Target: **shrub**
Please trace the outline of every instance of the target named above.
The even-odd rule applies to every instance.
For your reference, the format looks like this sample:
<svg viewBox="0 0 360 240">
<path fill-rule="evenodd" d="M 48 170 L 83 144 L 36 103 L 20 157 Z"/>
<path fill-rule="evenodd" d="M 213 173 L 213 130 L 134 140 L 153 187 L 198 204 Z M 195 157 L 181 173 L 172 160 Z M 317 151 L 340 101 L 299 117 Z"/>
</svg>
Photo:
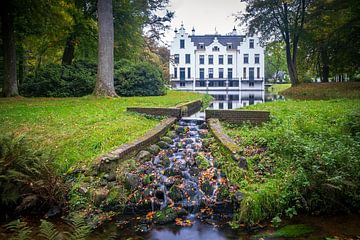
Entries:
<svg viewBox="0 0 360 240">
<path fill-rule="evenodd" d="M 63 182 L 61 177 L 57 175 L 52 165 L 51 159 L 41 152 L 32 150 L 29 146 L 28 142 L 22 137 L 15 137 L 7 136 L 0 138 L 0 209 L 4 216 L 15 212 L 20 212 L 27 210 L 47 211 L 52 206 L 64 207 L 66 203 L 66 195 L 67 189 Z"/>
<path fill-rule="evenodd" d="M 71 65 L 64 66 L 57 64 L 51 64 L 41 67 L 36 74 L 29 75 L 25 80 L 24 84 L 20 85 L 20 91 L 23 96 L 34 97 L 78 97 L 90 94 L 92 93 L 95 83 L 96 75 L 96 64 L 82 62 L 78 62 Z"/>
<path fill-rule="evenodd" d="M 165 93 L 164 78 L 163 80 L 162 70 L 158 66 L 148 63 L 149 62 L 132 63 L 128 61 L 122 61 L 117 63 L 115 74 L 115 89 L 118 95 L 125 96 L 153 96 L 164 95 Z"/>
</svg>

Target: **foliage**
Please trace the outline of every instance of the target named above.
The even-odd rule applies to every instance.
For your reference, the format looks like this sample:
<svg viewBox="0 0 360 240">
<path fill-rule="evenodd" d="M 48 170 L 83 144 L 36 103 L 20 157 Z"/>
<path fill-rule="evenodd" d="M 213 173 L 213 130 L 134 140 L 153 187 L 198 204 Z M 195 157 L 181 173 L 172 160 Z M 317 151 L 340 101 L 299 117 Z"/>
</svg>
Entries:
<svg viewBox="0 0 360 240">
<path fill-rule="evenodd" d="M 268 89 L 267 91 L 271 94 L 281 94 L 279 93 L 291 87 L 291 84 L 272 84 Z"/>
<path fill-rule="evenodd" d="M 39 227 L 39 231 L 36 231 L 35 227 L 29 227 L 27 223 L 23 222 L 18 219 L 13 221 L 6 225 L 8 230 L 12 232 L 10 239 L 23 240 L 37 239 L 40 238 L 46 240 L 85 240 L 89 237 L 91 230 L 89 226 L 85 222 L 83 218 L 79 217 L 75 217 L 68 222 L 68 227 L 71 232 L 65 231 L 59 231 L 56 226 L 52 223 L 48 221 L 41 219 L 41 223 Z"/>
<path fill-rule="evenodd" d="M 52 160 L 49 156 L 39 151 L 34 151 L 24 137 L 2 136 L 0 140 L 0 200 L 0 206 L 4 214 L 13 214 L 14 210 L 18 212 L 31 209 L 39 211 L 45 211 L 54 206 L 64 207 L 66 203 L 65 199 L 67 188 L 64 184 L 61 177 L 56 174 L 51 162 Z"/>
<path fill-rule="evenodd" d="M 135 63 L 131 63 L 127 61 L 122 61 L 118 64 L 120 65 L 119 69 L 115 73 L 115 89 L 118 94 L 122 96 L 155 96 L 164 95 L 165 93 L 164 79 L 163 78 L 161 69 L 157 66 L 146 62 Z"/>
<path fill-rule="evenodd" d="M 96 65 L 94 64 L 83 62 L 78 62 L 72 65 L 64 65 L 50 64 L 43 67 L 36 74 L 28 76 L 25 82 L 21 87 L 21 92 L 23 96 L 42 97 L 77 97 L 87 95 L 91 93 L 94 87 L 96 75 Z"/>
<path fill-rule="evenodd" d="M 267 43 L 265 54 L 265 76 L 266 80 L 274 79 L 274 82 L 286 82 L 285 75 L 287 72 L 286 58 L 284 44 L 280 42 L 275 41 L 268 44 Z"/>
<path fill-rule="evenodd" d="M 302 84 L 298 86 L 292 87 L 280 92 L 280 94 L 288 98 L 295 99 L 299 99 L 306 100 L 310 99 L 315 100 L 323 100 L 341 98 L 347 98 L 351 99 L 360 98 L 360 83 L 356 82 L 346 82 L 342 83 L 312 83 Z"/>
<path fill-rule="evenodd" d="M 77 162 L 81 161 L 89 163 L 96 157 L 122 144 L 127 143 L 141 136 L 156 125 L 161 120 L 147 118 L 141 115 L 126 112 L 126 107 L 131 106 L 156 107 L 169 107 L 194 100 L 202 99 L 204 95 L 195 93 L 188 93 L 172 91 L 168 91 L 166 96 L 152 97 L 123 97 L 112 99 L 88 97 L 80 98 L 54 99 L 41 99 L 37 98 L 19 99 L 0 99 L 0 131 L 4 134 L 12 133 L 25 135 L 34 149 L 44 149 L 53 151 L 54 161 L 57 170 L 62 173 L 66 171 Z"/>
<path fill-rule="evenodd" d="M 336 100 L 327 101 L 296 101 L 274 102 L 248 107 L 250 109 L 258 109 L 270 111 L 272 116 L 271 121 L 261 126 L 256 127 L 248 125 L 241 126 L 231 125 L 226 125 L 226 131 L 232 137 L 238 140 L 243 149 L 242 153 L 248 160 L 250 166 L 246 178 L 235 179 L 229 178 L 233 183 L 238 185 L 245 196 L 235 220 L 252 224 L 278 216 L 286 215 L 290 217 L 299 211 L 324 212 L 346 211 L 359 208 L 360 190 L 360 164 L 358 156 L 360 155 L 360 140 L 358 134 L 354 136 L 348 129 L 349 121 L 353 121 L 353 114 L 360 112 L 360 100 Z M 270 165 L 265 164 L 270 161 Z"/>
</svg>

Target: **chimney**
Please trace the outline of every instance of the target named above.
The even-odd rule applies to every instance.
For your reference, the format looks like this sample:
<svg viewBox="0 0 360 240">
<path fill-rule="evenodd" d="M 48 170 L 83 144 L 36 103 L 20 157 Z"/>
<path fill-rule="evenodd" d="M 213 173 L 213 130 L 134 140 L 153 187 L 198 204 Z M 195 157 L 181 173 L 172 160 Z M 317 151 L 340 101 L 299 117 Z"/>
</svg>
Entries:
<svg viewBox="0 0 360 240">
<path fill-rule="evenodd" d="M 194 37 L 195 33 L 195 30 L 193 26 L 192 30 L 192 34 Z"/>
<path fill-rule="evenodd" d="M 237 35 L 237 31 L 235 27 L 235 25 L 232 31 L 232 35 L 235 35 L 233 36 Z"/>
</svg>

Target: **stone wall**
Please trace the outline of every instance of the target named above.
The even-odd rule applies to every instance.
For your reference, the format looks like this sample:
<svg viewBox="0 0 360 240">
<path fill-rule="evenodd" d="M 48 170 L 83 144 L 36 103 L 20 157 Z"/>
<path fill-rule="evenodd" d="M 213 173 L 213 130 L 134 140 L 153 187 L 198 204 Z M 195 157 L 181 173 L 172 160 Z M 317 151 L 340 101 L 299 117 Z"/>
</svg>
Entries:
<svg viewBox="0 0 360 240">
<path fill-rule="evenodd" d="M 173 117 L 164 120 L 159 124 L 148 132 L 143 136 L 130 143 L 124 144 L 109 153 L 104 155 L 98 158 L 94 166 L 93 166 L 95 171 L 100 172 L 111 170 L 114 166 L 120 162 L 118 161 L 123 159 L 139 151 L 145 147 L 158 141 L 159 141 L 160 137 L 165 134 L 168 129 L 176 122 L 177 118 Z"/>
<path fill-rule="evenodd" d="M 248 166 L 246 158 L 243 157 L 239 155 L 239 154 L 241 150 L 240 145 L 239 147 L 233 139 L 232 139 L 224 132 L 219 120 L 215 118 L 211 118 L 207 120 L 207 121 L 209 128 L 209 129 L 212 133 L 217 141 L 222 145 L 223 145 L 226 150 L 230 153 L 232 158 L 237 162 L 239 167 L 245 170 L 247 170 Z"/>
<path fill-rule="evenodd" d="M 190 116 L 201 110 L 202 106 L 202 102 L 199 100 L 195 101 L 194 101 L 180 105 L 177 107 L 181 109 L 181 116 L 186 117 Z"/>
<path fill-rule="evenodd" d="M 140 113 L 145 114 L 153 115 L 158 116 L 176 117 L 177 118 L 181 116 L 181 109 L 179 108 L 161 108 L 153 107 L 149 108 L 137 107 L 129 107 L 128 106 L 127 111 Z"/>
<path fill-rule="evenodd" d="M 262 111 L 242 110 L 207 110 L 205 111 L 206 117 L 206 119 L 214 118 L 231 123 L 240 123 L 247 122 L 247 121 L 253 124 L 260 124 L 269 120 L 270 113 L 266 111 Z"/>
<path fill-rule="evenodd" d="M 194 101 L 179 105 L 177 107 L 173 108 L 168 108 L 148 107 L 128 107 L 127 110 L 128 111 L 158 116 L 176 117 L 178 118 L 186 116 L 189 116 L 201 110 L 202 104 L 203 103 L 199 100 L 195 100 L 197 101 Z"/>
</svg>

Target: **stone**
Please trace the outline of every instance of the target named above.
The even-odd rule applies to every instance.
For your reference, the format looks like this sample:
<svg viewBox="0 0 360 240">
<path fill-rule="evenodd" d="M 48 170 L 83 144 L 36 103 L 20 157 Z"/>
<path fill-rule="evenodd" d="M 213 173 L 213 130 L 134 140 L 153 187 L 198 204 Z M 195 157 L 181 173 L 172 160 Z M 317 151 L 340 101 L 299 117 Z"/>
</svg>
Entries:
<svg viewBox="0 0 360 240">
<path fill-rule="evenodd" d="M 160 151 L 161 150 L 159 146 L 155 144 L 153 144 L 148 147 L 148 151 L 152 154 L 158 154 Z"/>
<path fill-rule="evenodd" d="M 205 137 L 208 135 L 208 130 L 206 129 L 203 129 L 199 130 L 199 136 L 204 138 Z"/>
<path fill-rule="evenodd" d="M 196 164 L 198 167 L 199 168 L 204 170 L 210 167 L 210 164 L 206 158 L 202 155 L 199 155 L 195 158 Z"/>
<path fill-rule="evenodd" d="M 186 144 L 191 144 L 195 142 L 190 138 L 188 138 L 184 139 L 184 140 Z"/>
<path fill-rule="evenodd" d="M 88 186 L 86 185 L 82 185 L 84 186 L 80 186 L 78 189 L 78 191 L 79 193 L 84 195 L 88 193 Z"/>
<path fill-rule="evenodd" d="M 205 122 L 203 123 L 199 126 L 199 129 L 207 129 L 207 125 Z"/>
<path fill-rule="evenodd" d="M 201 186 L 202 191 L 207 195 L 210 196 L 213 194 L 214 189 L 210 182 L 207 180 L 205 180 Z"/>
<path fill-rule="evenodd" d="M 45 217 L 48 218 L 55 217 L 59 215 L 60 215 L 61 211 L 61 208 L 57 206 L 53 206 L 53 208 L 52 206 L 46 214 Z"/>
<path fill-rule="evenodd" d="M 175 129 L 175 131 L 177 134 L 184 133 L 185 133 L 185 128 L 182 126 L 177 126 Z"/>
<path fill-rule="evenodd" d="M 104 177 L 107 181 L 111 182 L 116 180 L 116 174 L 112 172 L 113 173 L 105 174 Z"/>
<path fill-rule="evenodd" d="M 172 200 L 176 202 L 181 200 L 185 197 L 183 192 L 178 186 L 174 185 L 170 188 L 169 192 L 169 196 Z"/>
<path fill-rule="evenodd" d="M 232 157 L 234 160 L 238 162 L 238 166 L 243 169 L 246 170 L 248 169 L 248 166 L 246 158 L 247 157 L 241 156 L 238 154 L 233 154 Z"/>
<path fill-rule="evenodd" d="M 174 139 L 176 136 L 176 132 L 174 131 L 170 131 L 165 135 L 168 137 L 172 139 Z"/>
<path fill-rule="evenodd" d="M 160 162 L 161 165 L 165 167 L 168 167 L 170 164 L 170 160 L 168 156 L 162 156 Z"/>
<path fill-rule="evenodd" d="M 138 161 L 142 161 L 140 162 L 148 161 L 150 160 L 152 155 L 151 154 L 150 152 L 143 150 L 142 150 L 137 154 L 136 159 Z"/>
<path fill-rule="evenodd" d="M 172 144 L 173 142 L 173 141 L 170 137 L 164 136 L 160 138 L 160 140 L 165 142 L 169 144 Z"/>
<path fill-rule="evenodd" d="M 234 195 L 235 200 L 238 202 L 240 202 L 244 199 L 245 195 L 245 194 L 239 191 L 236 191 Z"/>
<path fill-rule="evenodd" d="M 132 190 L 137 188 L 141 182 L 141 180 L 139 176 L 135 174 L 131 173 L 126 173 L 125 176 L 125 181 L 127 186 L 131 189 L 132 189 Z"/>
<path fill-rule="evenodd" d="M 166 142 L 162 141 L 160 141 L 157 143 L 160 148 L 163 149 L 168 149 L 169 147 L 169 146 Z"/>
<path fill-rule="evenodd" d="M 100 206 L 103 201 L 107 198 L 109 191 L 107 189 L 103 188 L 101 189 L 97 189 L 93 194 L 93 201 L 96 206 Z"/>
<path fill-rule="evenodd" d="M 164 175 L 169 176 L 181 176 L 182 172 L 181 173 L 180 169 L 176 168 L 168 168 L 164 171 Z"/>
</svg>

